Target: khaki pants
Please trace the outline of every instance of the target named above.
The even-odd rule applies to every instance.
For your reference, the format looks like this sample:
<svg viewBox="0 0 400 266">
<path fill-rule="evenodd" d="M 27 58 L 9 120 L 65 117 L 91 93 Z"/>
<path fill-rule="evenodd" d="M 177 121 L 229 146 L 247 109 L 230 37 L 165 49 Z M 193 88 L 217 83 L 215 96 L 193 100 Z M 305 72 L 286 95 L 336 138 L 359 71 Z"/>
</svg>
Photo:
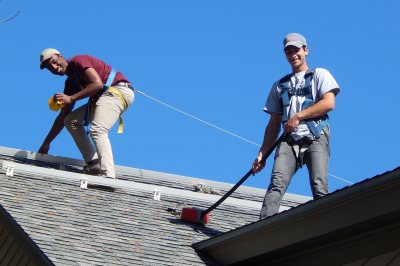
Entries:
<svg viewBox="0 0 400 266">
<path fill-rule="evenodd" d="M 102 175 L 108 177 L 115 178 L 115 174 L 114 163 L 111 144 L 108 135 L 110 129 L 115 123 L 119 119 L 119 115 L 125 111 L 132 103 L 134 99 L 134 94 L 132 90 L 128 88 L 117 85 L 113 87 L 119 90 L 125 99 L 127 106 L 124 110 L 124 105 L 120 97 L 108 91 L 104 92 L 102 96 L 98 99 L 94 113 L 89 119 L 90 125 L 90 136 L 93 142 L 92 144 L 84 126 L 85 119 L 86 105 L 80 107 L 72 112 L 65 118 L 64 123 L 65 126 L 72 136 L 85 161 L 88 162 L 95 159 L 99 159 Z"/>
</svg>

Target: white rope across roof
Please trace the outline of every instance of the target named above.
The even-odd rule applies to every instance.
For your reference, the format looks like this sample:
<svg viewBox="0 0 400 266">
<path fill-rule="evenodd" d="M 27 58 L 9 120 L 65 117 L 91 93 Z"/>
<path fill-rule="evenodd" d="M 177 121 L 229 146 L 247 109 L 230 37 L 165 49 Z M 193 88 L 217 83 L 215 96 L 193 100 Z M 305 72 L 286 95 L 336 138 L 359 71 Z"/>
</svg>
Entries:
<svg viewBox="0 0 400 266">
<path fill-rule="evenodd" d="M 237 134 L 222 128 L 204 120 L 197 117 L 193 115 L 179 109 L 173 106 L 153 97 L 148 95 L 145 93 L 141 91 L 135 89 L 134 91 L 156 102 L 173 110 L 200 122 L 206 125 L 216 129 L 224 133 L 228 134 L 241 140 L 256 146 L 261 147 L 262 146 L 255 142 L 241 136 Z M 328 173 L 328 175 L 342 181 L 352 185 L 354 183 L 349 181 L 345 179 L 332 174 Z"/>
</svg>

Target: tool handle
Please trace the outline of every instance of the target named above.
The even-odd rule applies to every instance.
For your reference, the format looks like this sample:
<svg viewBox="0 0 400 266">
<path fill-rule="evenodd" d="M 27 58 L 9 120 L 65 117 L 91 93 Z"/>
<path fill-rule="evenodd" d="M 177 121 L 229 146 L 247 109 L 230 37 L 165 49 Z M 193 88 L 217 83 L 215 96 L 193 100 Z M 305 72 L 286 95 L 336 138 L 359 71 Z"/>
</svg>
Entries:
<svg viewBox="0 0 400 266">
<path fill-rule="evenodd" d="M 239 187 L 243 182 L 247 180 L 247 178 L 253 174 L 253 170 L 252 168 L 239 180 L 240 181 L 236 184 L 224 195 L 215 203 L 207 209 L 201 212 L 201 216 L 203 217 L 208 213 L 215 209 L 217 207 Z M 281 141 L 283 140 L 284 134 L 282 133 L 281 135 L 275 142 L 267 152 L 267 153 L 263 155 L 261 162 L 266 160 Z"/>
</svg>

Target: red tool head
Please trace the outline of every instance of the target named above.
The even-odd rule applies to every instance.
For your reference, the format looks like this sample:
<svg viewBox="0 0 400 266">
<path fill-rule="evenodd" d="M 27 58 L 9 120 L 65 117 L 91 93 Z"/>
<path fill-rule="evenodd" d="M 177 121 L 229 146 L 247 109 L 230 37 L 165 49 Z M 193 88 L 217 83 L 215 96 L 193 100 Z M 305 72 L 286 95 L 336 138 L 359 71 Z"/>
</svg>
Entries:
<svg viewBox="0 0 400 266">
<path fill-rule="evenodd" d="M 205 214 L 202 213 L 205 211 L 199 208 L 194 207 L 192 208 L 183 208 L 181 214 L 181 219 L 184 221 L 193 223 L 204 224 L 204 225 L 208 223 L 209 217 L 209 213 Z"/>
</svg>

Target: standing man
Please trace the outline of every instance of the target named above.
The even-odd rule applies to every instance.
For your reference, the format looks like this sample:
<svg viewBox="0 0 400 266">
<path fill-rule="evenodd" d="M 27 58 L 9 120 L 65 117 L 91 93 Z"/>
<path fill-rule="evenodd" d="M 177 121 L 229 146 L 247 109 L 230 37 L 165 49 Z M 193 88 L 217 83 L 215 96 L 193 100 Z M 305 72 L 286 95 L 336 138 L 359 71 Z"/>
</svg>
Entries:
<svg viewBox="0 0 400 266">
<path fill-rule="evenodd" d="M 67 76 L 63 93 L 56 93 L 54 97 L 57 102 L 63 106 L 60 113 L 55 120 L 48 134 L 38 152 L 47 154 L 50 148 L 50 144 L 65 126 L 72 136 L 82 155 L 86 163 L 83 173 L 87 174 L 105 176 L 103 177 L 115 178 L 114 162 L 111 145 L 108 135 L 110 129 L 121 115 L 132 103 L 134 99 L 133 89 L 129 80 L 121 73 L 115 71 L 112 67 L 101 60 L 89 55 L 79 55 L 66 60 L 58 50 L 51 48 L 46 48 L 40 55 L 40 69 L 47 68 L 53 75 Z M 72 112 L 75 102 L 85 98 L 89 98 L 88 104 L 81 106 Z M 91 125 L 88 133 L 85 129 L 85 124 Z M 90 133 L 93 144 L 87 134 Z"/>
<path fill-rule="evenodd" d="M 321 68 L 309 69 L 306 59 L 309 52 L 306 40 L 303 36 L 297 33 L 289 33 L 283 40 L 284 51 L 286 58 L 292 69 L 292 73 L 285 76 L 273 84 L 265 105 L 264 111 L 271 115 L 265 130 L 263 143 L 257 156 L 253 163 L 253 172 L 257 173 L 265 167 L 266 162 L 261 157 L 272 147 L 277 138 L 282 123 L 285 136 L 283 140 L 277 147 L 270 183 L 264 199 L 260 215 L 260 220 L 277 213 L 282 199 L 293 176 L 302 165 L 306 164 L 309 174 L 311 188 L 314 200 L 328 194 L 328 183 L 327 179 L 328 169 L 328 162 L 330 154 L 329 143 L 330 136 L 327 113 L 334 109 L 336 96 L 340 90 L 338 85 L 332 75 L 325 69 Z"/>
</svg>

